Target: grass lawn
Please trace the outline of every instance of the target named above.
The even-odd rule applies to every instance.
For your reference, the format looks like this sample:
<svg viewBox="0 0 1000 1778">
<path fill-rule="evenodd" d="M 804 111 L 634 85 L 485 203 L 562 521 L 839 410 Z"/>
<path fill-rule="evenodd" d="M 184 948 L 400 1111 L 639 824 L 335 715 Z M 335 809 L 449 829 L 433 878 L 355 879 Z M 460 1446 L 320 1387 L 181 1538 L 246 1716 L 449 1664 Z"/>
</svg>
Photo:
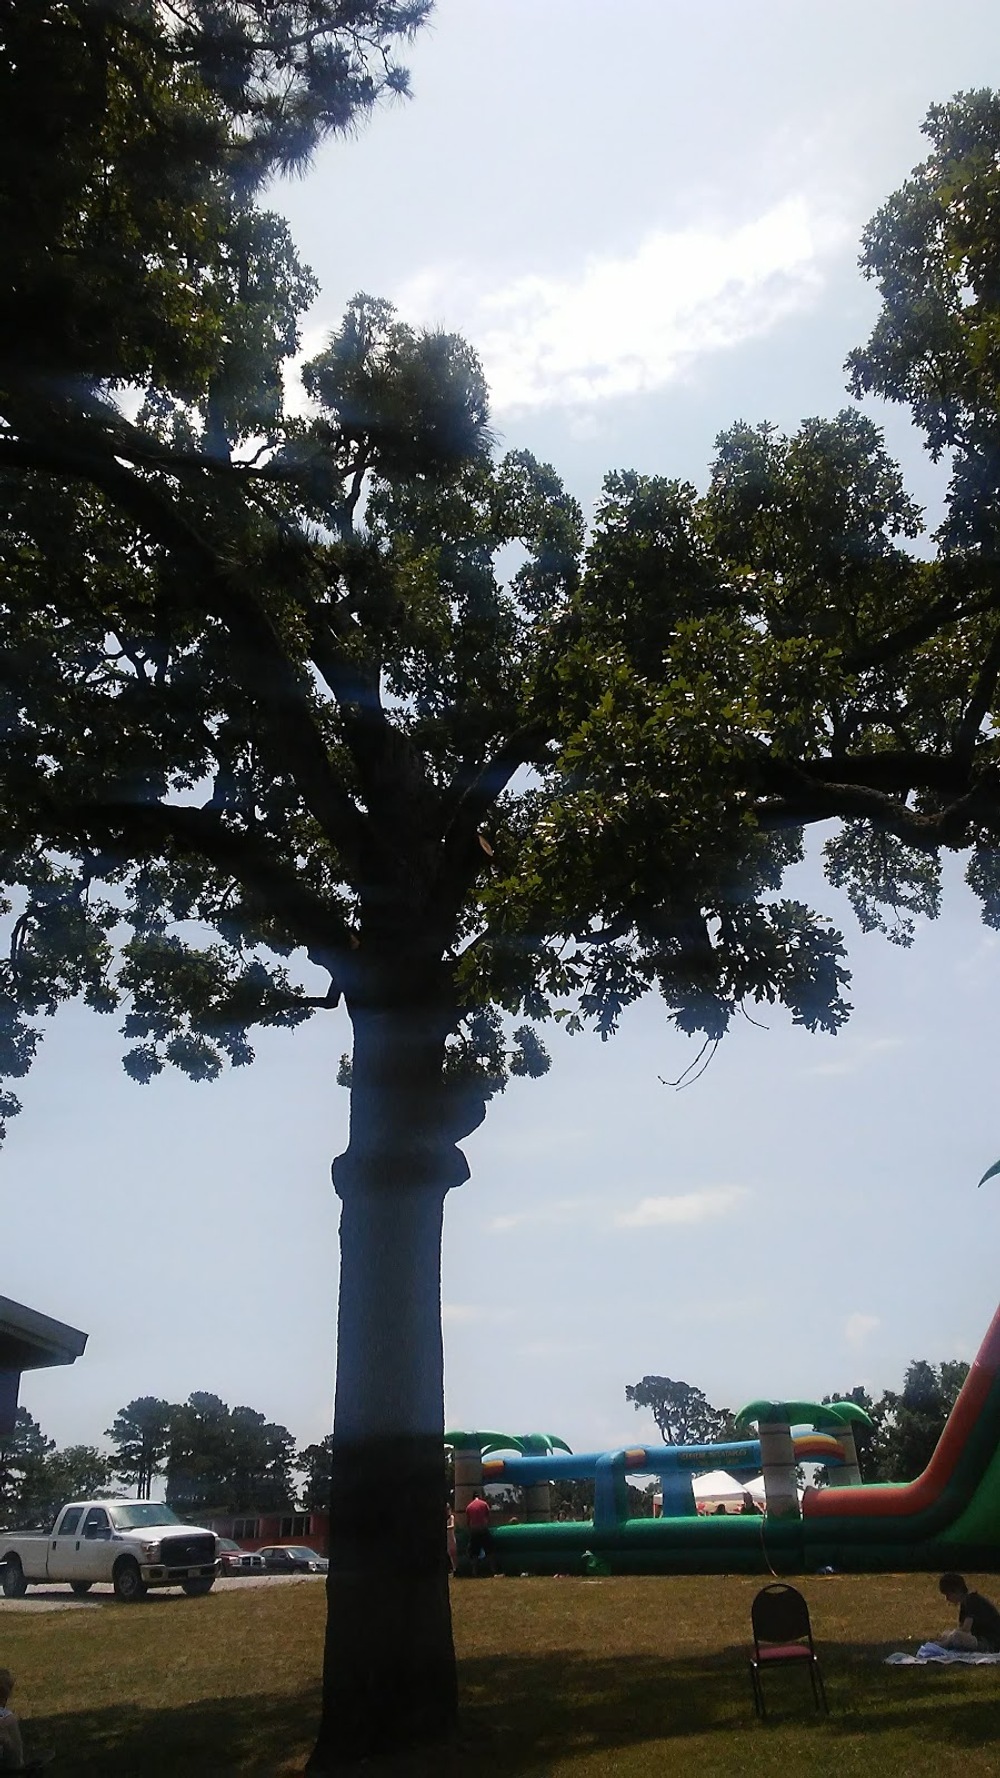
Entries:
<svg viewBox="0 0 1000 1778">
<path fill-rule="evenodd" d="M 747 1774 L 747 1778 L 922 1778 L 993 1778 L 1000 1767 L 1000 1667 L 893 1669 L 881 1665 L 881 1654 L 914 1645 L 949 1619 L 934 1576 L 818 1577 L 799 1582 L 810 1604 L 831 1707 L 829 1720 L 814 1715 L 806 1675 L 787 1671 L 770 1675 L 771 1718 L 755 1721 L 746 1666 L 750 1601 L 759 1581 L 719 1576 L 702 1578 L 506 1579 L 452 1584 L 464 1706 L 458 1745 L 420 1760 L 369 1763 L 370 1778 L 595 1778 L 646 1778 L 679 1771 L 697 1778 Z M 101 1778 L 156 1778 L 234 1772 L 289 1774 L 302 1770 L 316 1718 L 324 1597 L 322 1583 L 225 1590 L 200 1601 L 162 1594 L 139 1606 L 31 1614 L 1 1609 L 0 1660 L 18 1675 L 15 1703 L 36 1742 L 57 1748 L 59 1774 L 99 1774 Z"/>
</svg>

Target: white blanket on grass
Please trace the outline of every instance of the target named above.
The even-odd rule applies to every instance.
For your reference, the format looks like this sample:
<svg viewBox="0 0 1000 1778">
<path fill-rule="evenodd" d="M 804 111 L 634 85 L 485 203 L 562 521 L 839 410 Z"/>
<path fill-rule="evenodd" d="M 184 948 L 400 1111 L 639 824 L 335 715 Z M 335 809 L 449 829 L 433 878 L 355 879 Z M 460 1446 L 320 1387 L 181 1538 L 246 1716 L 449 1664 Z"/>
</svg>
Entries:
<svg viewBox="0 0 1000 1778">
<path fill-rule="evenodd" d="M 1000 1664 L 1000 1653 L 980 1652 L 964 1652 L 947 1649 L 935 1642 L 922 1644 L 915 1655 L 899 1652 L 886 1656 L 885 1664 L 901 1665 L 950 1664 Z"/>
</svg>

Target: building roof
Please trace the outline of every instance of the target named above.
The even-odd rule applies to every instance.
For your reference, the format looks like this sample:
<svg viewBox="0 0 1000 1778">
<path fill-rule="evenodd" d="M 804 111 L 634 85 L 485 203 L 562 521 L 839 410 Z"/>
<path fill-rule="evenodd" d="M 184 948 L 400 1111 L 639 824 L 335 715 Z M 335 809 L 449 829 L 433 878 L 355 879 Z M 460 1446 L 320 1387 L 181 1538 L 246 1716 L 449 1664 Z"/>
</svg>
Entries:
<svg viewBox="0 0 1000 1778">
<path fill-rule="evenodd" d="M 73 1363 L 84 1352 L 88 1338 L 87 1334 L 0 1295 L 0 1371 L 23 1371 Z"/>
</svg>

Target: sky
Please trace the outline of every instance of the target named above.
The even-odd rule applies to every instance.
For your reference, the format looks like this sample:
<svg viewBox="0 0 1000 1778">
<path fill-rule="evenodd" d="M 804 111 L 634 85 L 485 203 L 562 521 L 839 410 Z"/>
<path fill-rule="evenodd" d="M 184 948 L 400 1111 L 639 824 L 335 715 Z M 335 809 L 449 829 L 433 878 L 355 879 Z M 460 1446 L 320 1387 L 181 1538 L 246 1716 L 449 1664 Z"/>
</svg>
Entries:
<svg viewBox="0 0 1000 1778">
<path fill-rule="evenodd" d="M 788 426 L 847 405 L 842 361 L 868 335 L 877 300 L 856 269 L 863 225 L 923 154 L 919 124 L 930 104 L 1000 79 L 1000 16 L 989 0 L 756 0 L 615 0 L 443 0 L 409 55 L 414 96 L 320 153 L 306 177 L 271 192 L 322 286 L 304 341 L 316 351 L 357 289 L 392 299 L 405 320 L 460 330 L 480 350 L 494 393 L 494 424 L 505 449 L 523 445 L 551 462 L 590 512 L 607 471 L 630 467 L 704 483 L 716 434 L 739 418 Z M 466 1145 L 473 1176 L 447 1203 L 443 1282 L 448 1424 L 556 1433 L 578 1449 L 606 1448 L 653 1435 L 652 1421 L 625 1403 L 625 1386 L 650 1372 L 685 1379 L 731 1409 L 755 1397 L 898 1387 L 910 1359 L 972 1358 L 1000 1298 L 1000 1183 L 975 1185 L 1000 1152 L 1000 935 L 983 929 L 957 860 L 950 866 L 942 916 L 906 951 L 860 932 L 843 898 L 822 881 L 817 840 L 790 887 L 835 919 L 849 943 L 854 1017 L 837 1038 L 811 1036 L 765 1008 L 738 1022 L 698 1082 L 671 1088 L 695 1053 L 652 999 L 630 1011 L 616 1040 L 551 1035 L 552 1070 L 542 1081 L 514 1083 Z M 328 1168 L 346 1139 L 348 1096 L 334 1081 L 350 1032 L 341 1013 L 259 1041 L 256 1064 L 208 1087 L 167 1075 L 142 1089 L 123 1076 L 116 1023 L 71 1007 L 53 1022 L 0 1159 L 4 1293 L 89 1332 L 87 1354 L 71 1369 L 27 1376 L 21 1398 L 58 1443 L 96 1442 L 131 1397 L 209 1390 L 287 1424 L 303 1444 L 329 1431 L 335 1358 L 337 1208 Z M 901 412 L 869 404 L 933 522 L 943 485 Z"/>
</svg>

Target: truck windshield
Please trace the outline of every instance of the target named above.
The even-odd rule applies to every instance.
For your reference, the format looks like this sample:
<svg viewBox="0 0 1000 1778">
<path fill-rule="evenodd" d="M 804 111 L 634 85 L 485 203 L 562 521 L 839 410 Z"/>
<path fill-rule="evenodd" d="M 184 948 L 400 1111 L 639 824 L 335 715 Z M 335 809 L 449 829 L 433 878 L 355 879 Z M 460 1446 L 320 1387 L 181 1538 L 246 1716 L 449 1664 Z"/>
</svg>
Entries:
<svg viewBox="0 0 1000 1778">
<path fill-rule="evenodd" d="M 135 1529 L 150 1526 L 173 1525 L 181 1522 L 170 1508 L 158 1503 L 148 1502 L 116 1503 L 108 1508 L 114 1527 L 119 1530 Z"/>
</svg>

